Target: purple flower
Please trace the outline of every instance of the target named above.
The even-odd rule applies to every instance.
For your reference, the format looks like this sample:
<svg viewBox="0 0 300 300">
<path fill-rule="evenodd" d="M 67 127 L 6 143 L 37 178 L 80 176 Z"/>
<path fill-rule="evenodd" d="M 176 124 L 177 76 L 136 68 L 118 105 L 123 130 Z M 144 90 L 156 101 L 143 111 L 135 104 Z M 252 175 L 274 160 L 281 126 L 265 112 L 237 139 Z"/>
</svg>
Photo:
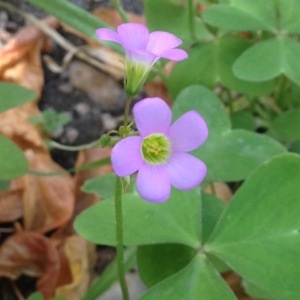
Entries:
<svg viewBox="0 0 300 300">
<path fill-rule="evenodd" d="M 197 187 L 203 180 L 206 174 L 206 167 L 204 163 L 187 152 L 194 150 L 204 143 L 208 135 L 208 128 L 203 118 L 195 111 L 189 111 L 183 115 L 171 125 L 172 114 L 170 109 L 166 103 L 160 98 L 147 98 L 135 104 L 133 109 L 134 121 L 141 136 L 133 136 L 127 137 L 118 142 L 113 148 L 111 157 L 113 169 L 118 176 L 122 177 L 130 175 L 137 171 L 137 176 L 136 183 L 138 192 L 143 199 L 153 202 L 164 202 L 170 197 L 171 185 L 176 188 L 182 190 L 188 190 Z"/>
<path fill-rule="evenodd" d="M 134 23 L 126 23 L 119 26 L 118 25 L 117 32 L 110 29 L 102 28 L 96 30 L 96 34 L 99 39 L 118 43 L 124 48 L 126 57 L 125 62 L 125 70 L 126 74 L 125 81 L 125 88 L 128 94 L 132 96 L 138 93 L 142 87 L 154 63 L 161 58 L 177 61 L 186 59 L 188 55 L 183 49 L 174 49 L 182 43 L 182 41 L 174 35 L 170 33 L 162 31 L 157 31 L 150 33 L 145 25 Z"/>
</svg>

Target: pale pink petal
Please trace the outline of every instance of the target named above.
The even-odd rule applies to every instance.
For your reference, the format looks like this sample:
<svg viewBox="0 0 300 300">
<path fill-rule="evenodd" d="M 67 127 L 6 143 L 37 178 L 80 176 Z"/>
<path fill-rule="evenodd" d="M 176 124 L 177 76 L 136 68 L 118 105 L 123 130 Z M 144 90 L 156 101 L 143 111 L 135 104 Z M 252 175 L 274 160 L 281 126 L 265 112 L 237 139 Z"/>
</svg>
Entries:
<svg viewBox="0 0 300 300">
<path fill-rule="evenodd" d="M 146 98 L 142 100 L 135 105 L 133 109 L 133 113 L 136 126 L 141 135 L 141 136 L 145 137 L 152 133 L 165 133 L 169 127 L 171 123 L 172 114 L 170 109 L 166 103 L 166 102 L 157 97 L 152 98 Z"/>
<path fill-rule="evenodd" d="M 98 38 L 98 39 L 103 40 L 115 42 L 121 44 L 122 44 L 122 41 L 118 33 L 113 30 L 106 28 L 101 28 L 96 30 L 96 34 Z"/>
<path fill-rule="evenodd" d="M 136 50 L 127 50 L 126 53 L 130 60 L 138 63 L 142 63 L 146 65 L 150 68 L 158 58 L 158 57 L 146 51 Z"/>
<path fill-rule="evenodd" d="M 205 164 L 201 161 L 195 157 L 187 153 L 174 153 L 168 162 L 167 167 L 171 180 L 171 184 L 176 188 L 182 190 L 187 190 L 192 189 L 198 186 L 203 180 L 205 178 L 207 169 Z"/>
<path fill-rule="evenodd" d="M 117 27 L 121 40 L 122 38 L 122 43 L 125 49 L 130 49 L 145 50 L 146 48 L 147 43 L 149 34 L 147 27 L 141 24 L 135 23 L 126 23 L 121 25 Z"/>
<path fill-rule="evenodd" d="M 121 177 L 127 176 L 132 174 L 138 170 L 142 166 L 143 162 L 141 151 L 142 138 L 137 136 L 129 137 L 123 139 L 116 144 L 112 150 L 111 157 L 112 166 L 116 174 Z"/>
<path fill-rule="evenodd" d="M 138 192 L 143 199 L 152 202 L 160 203 L 166 201 L 170 196 L 171 187 L 170 182 L 170 178 L 166 169 L 165 166 L 157 166 L 149 165 L 145 163 L 139 170 L 137 176 L 136 184 Z"/>
<path fill-rule="evenodd" d="M 173 151 L 187 152 L 194 150 L 204 143 L 208 135 L 208 129 L 206 124 L 203 118 L 198 112 L 194 111 L 189 111 L 183 115 L 172 124 L 166 134 L 170 139 Z"/>
<path fill-rule="evenodd" d="M 174 48 L 178 46 L 182 43 L 182 41 L 174 35 L 170 33 L 161 31 L 156 31 L 149 34 L 149 37 L 146 50 L 158 55 L 159 57 L 161 53 Z"/>
<path fill-rule="evenodd" d="M 161 53 L 160 56 L 160 57 L 171 60 L 176 61 L 180 61 L 185 59 L 189 57 L 188 56 L 187 52 L 181 49 L 173 49 L 169 50 L 165 50 L 167 51 Z"/>
</svg>

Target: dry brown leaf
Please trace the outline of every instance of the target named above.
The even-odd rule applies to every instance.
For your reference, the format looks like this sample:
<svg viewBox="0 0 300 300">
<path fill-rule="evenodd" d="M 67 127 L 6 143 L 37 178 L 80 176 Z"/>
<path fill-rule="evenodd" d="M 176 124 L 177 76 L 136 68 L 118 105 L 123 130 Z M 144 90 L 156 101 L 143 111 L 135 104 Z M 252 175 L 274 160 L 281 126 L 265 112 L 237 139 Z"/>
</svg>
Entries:
<svg viewBox="0 0 300 300">
<path fill-rule="evenodd" d="M 37 284 L 37 289 L 43 293 L 45 300 L 52 299 L 56 286 L 60 268 L 60 262 L 58 252 L 50 240 L 39 233 L 27 232 L 22 232 L 11 236 L 0 246 L 0 276 L 6 277 L 15 280 L 22 274 L 39 277 Z"/>
<path fill-rule="evenodd" d="M 43 72 L 41 66 L 41 59 L 40 54 L 41 50 L 47 43 L 47 39 L 43 33 L 33 25 L 28 25 L 17 33 L 0 51 L 0 80 L 8 81 L 16 83 L 33 90 L 38 96 L 40 94 L 43 83 Z M 58 26 L 57 19 L 50 17 L 43 21 L 48 25 L 54 28 Z"/>
<path fill-rule="evenodd" d="M 46 232 L 55 228 L 62 226 L 68 222 L 72 215 L 74 207 L 74 184 L 73 180 L 69 174 L 61 174 L 57 176 L 38 176 L 27 174 L 13 182 L 13 186 L 23 189 L 24 229 L 41 232 Z M 62 168 L 52 161 L 48 154 L 39 151 L 27 150 L 25 154 L 29 161 L 30 167 L 32 170 L 44 173 L 55 172 L 63 172 Z"/>
<path fill-rule="evenodd" d="M 28 120 L 29 117 L 38 114 L 37 108 L 31 107 L 31 113 L 25 110 L 23 105 L 22 107 L 17 107 L 6 111 L 0 114 L 0 133 L 4 135 L 12 140 L 20 146 L 23 150 L 30 148 L 38 149 L 42 150 L 46 152 L 47 150 L 44 142 L 37 127 L 30 123 Z"/>
<path fill-rule="evenodd" d="M 162 81 L 157 79 L 158 80 L 155 80 L 148 82 L 144 85 L 144 89 L 148 97 L 160 97 L 160 98 L 165 100 L 166 103 L 170 106 L 171 106 L 173 102 L 171 98 L 168 93 L 168 90 L 166 86 Z"/>
<path fill-rule="evenodd" d="M 215 182 L 210 184 L 205 188 L 205 192 L 214 196 L 226 202 L 229 202 L 231 199 L 233 195 L 231 190 L 228 185 L 222 182 Z"/>
<path fill-rule="evenodd" d="M 75 235 L 69 237 L 65 240 L 64 249 L 69 262 L 70 267 L 72 276 L 72 282 L 68 284 L 59 286 L 56 290 L 56 296 L 62 296 L 66 299 L 78 300 L 82 298 L 86 292 L 89 285 L 90 279 L 90 271 L 92 263 L 95 258 L 90 253 L 95 253 L 94 248 L 96 247 L 85 241 L 82 237 Z"/>
<path fill-rule="evenodd" d="M 43 72 L 41 64 L 41 50 L 45 44 L 46 39 L 44 34 L 32 25 L 30 25 L 20 30 L 0 51 L 0 80 L 12 82 L 33 90 L 36 94 L 36 101 L 39 97 L 43 86 Z M 6 111 L 0 115 L 0 132 L 14 141 L 23 149 L 30 148 L 39 148 L 46 151 L 43 141 L 37 128 L 28 122 L 28 117 L 38 115 L 39 111 L 34 101 L 19 107 Z M 56 27 L 58 23 L 55 18 L 50 17 L 44 21 L 50 26 Z"/>
<path fill-rule="evenodd" d="M 0 192 L 0 223 L 11 222 L 15 221 L 21 218 L 23 214 L 22 193 L 22 189 L 12 189 L 14 190 L 3 191 L 5 192 Z"/>
</svg>

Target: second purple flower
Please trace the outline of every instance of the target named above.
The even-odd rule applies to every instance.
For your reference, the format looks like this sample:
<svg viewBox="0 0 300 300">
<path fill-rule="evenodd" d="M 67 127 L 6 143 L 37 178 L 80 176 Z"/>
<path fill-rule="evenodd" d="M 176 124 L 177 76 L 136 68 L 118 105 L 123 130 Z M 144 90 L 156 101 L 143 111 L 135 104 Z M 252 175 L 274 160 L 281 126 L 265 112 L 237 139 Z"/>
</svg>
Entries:
<svg viewBox="0 0 300 300">
<path fill-rule="evenodd" d="M 163 58 L 175 61 L 180 61 L 186 59 L 188 56 L 185 50 L 179 49 L 175 49 L 183 42 L 174 35 L 170 33 L 162 31 L 157 31 L 149 33 L 147 27 L 141 24 L 133 23 L 126 23 L 118 26 L 117 31 L 106 28 L 101 28 L 96 30 L 96 34 L 99 39 L 118 43 L 125 49 L 125 89 L 128 95 L 133 96 L 139 92 L 143 85 L 154 63 L 161 58 Z"/>
</svg>

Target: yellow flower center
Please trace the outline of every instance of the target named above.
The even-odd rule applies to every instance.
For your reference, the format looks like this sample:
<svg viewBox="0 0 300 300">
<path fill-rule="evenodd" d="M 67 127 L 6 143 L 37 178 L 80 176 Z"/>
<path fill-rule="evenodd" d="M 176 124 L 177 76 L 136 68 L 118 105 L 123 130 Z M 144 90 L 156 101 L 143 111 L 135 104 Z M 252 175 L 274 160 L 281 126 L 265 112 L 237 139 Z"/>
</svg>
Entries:
<svg viewBox="0 0 300 300">
<path fill-rule="evenodd" d="M 143 140 L 143 141 L 141 149 L 142 155 L 144 159 L 147 163 L 156 165 L 165 163 L 170 154 L 170 143 L 168 139 L 165 135 L 161 134 L 152 134 L 148 136 Z"/>
</svg>

